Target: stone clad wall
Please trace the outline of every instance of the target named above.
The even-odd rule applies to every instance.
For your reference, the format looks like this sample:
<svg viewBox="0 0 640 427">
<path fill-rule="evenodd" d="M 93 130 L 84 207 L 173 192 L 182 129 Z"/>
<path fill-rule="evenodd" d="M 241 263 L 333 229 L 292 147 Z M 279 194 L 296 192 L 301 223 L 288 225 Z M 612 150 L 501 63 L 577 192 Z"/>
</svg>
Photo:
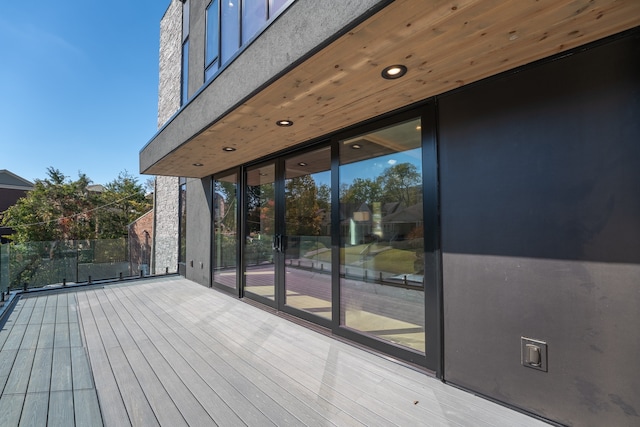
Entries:
<svg viewBox="0 0 640 427">
<path fill-rule="evenodd" d="M 182 4 L 179 0 L 172 0 L 160 24 L 159 75 L 158 128 L 162 127 L 180 107 L 181 64 Z M 157 176 L 154 195 L 154 231 L 152 265 L 152 273 L 161 274 L 168 268 L 170 272 L 176 272 L 178 264 L 179 202 L 179 178 Z"/>
<path fill-rule="evenodd" d="M 163 177 L 156 177 L 154 209 L 155 215 L 154 238 L 153 243 L 154 247 L 152 265 L 153 273 L 157 274 L 161 274 L 165 272 L 168 267 L 168 272 L 176 272 L 178 265 L 179 201 L 179 178 L 175 177 Z"/>
<path fill-rule="evenodd" d="M 181 79 L 182 9 L 182 3 L 177 0 L 173 0 L 162 19 L 160 23 L 159 73 L 158 128 L 162 127 L 180 107 Z"/>
</svg>

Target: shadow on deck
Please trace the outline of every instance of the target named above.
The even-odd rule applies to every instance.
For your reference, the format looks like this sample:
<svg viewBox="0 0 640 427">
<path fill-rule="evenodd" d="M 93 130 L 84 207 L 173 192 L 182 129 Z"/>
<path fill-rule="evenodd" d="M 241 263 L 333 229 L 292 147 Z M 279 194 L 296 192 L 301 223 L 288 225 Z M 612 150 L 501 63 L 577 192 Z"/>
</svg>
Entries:
<svg viewBox="0 0 640 427">
<path fill-rule="evenodd" d="M 179 277 L 174 276 L 135 282 L 24 297 L 19 301 L 0 334 L 0 425 L 99 426 L 231 426 L 358 425 L 439 426 L 462 425 L 485 426 L 529 426 L 546 425 L 540 421 L 452 387 L 401 364 L 318 333 L 219 292 L 210 290 Z"/>
</svg>

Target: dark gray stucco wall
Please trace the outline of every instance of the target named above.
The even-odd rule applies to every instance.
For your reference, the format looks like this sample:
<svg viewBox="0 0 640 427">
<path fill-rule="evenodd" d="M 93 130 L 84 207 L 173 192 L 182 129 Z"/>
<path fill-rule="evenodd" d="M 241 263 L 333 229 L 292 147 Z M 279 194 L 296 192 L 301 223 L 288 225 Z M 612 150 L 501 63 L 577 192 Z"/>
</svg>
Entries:
<svg viewBox="0 0 640 427">
<path fill-rule="evenodd" d="M 640 426 L 640 375 L 638 371 L 640 308 L 640 34 L 631 36 L 502 78 L 496 78 L 440 98 L 441 203 L 445 337 L 445 380 L 560 422 L 576 426 Z M 548 373 L 520 366 L 520 336 L 539 339 L 548 342 Z"/>
<path fill-rule="evenodd" d="M 211 0 L 190 0 L 190 18 L 189 41 L 189 60 L 188 93 L 190 98 L 201 88 L 204 82 L 205 43 L 206 19 L 206 7 Z"/>
<path fill-rule="evenodd" d="M 140 168 L 144 171 L 210 124 L 219 119 L 234 106 L 282 72 L 352 24 L 372 9 L 389 1 L 363 0 L 348 2 L 339 2 L 307 0 L 297 0 L 213 81 L 186 106 L 140 153 Z M 191 6 L 189 91 L 195 91 L 196 82 L 202 83 L 204 72 L 204 49 L 206 0 L 191 0 Z"/>
<path fill-rule="evenodd" d="M 186 239 L 187 243 L 186 254 L 186 278 L 208 287 L 210 283 L 211 266 L 210 264 L 211 256 L 211 178 L 200 179 L 187 179 L 187 234 Z"/>
</svg>

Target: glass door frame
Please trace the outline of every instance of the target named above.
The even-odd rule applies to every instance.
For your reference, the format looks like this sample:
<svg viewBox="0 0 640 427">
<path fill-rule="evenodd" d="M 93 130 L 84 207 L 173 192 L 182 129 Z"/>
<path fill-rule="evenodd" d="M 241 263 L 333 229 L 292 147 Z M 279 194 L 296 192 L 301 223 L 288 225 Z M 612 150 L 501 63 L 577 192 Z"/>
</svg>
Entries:
<svg viewBox="0 0 640 427">
<path fill-rule="evenodd" d="M 426 353 L 421 353 L 360 333 L 341 324 L 342 312 L 340 268 L 335 268 L 333 272 L 332 287 L 333 302 L 332 333 L 398 358 L 429 369 L 441 378 L 443 374 L 443 316 L 439 208 L 439 191 L 436 107 L 434 99 L 424 104 L 364 124 L 332 135 L 332 235 L 333 265 L 340 266 L 340 182 L 339 170 L 340 166 L 339 142 L 343 140 L 416 118 L 421 117 L 423 215 L 424 233 L 424 312 Z"/>
<path fill-rule="evenodd" d="M 285 163 L 287 159 L 324 148 L 331 148 L 330 141 L 325 140 L 305 147 L 287 152 L 258 162 L 245 165 L 242 169 L 241 180 L 242 201 L 241 214 L 241 260 L 241 283 L 239 297 L 247 297 L 251 299 L 280 311 L 329 329 L 333 328 L 332 320 L 316 315 L 307 311 L 286 305 L 285 261 L 285 252 L 274 250 L 275 299 L 271 300 L 246 290 L 246 272 L 247 265 L 245 257 L 246 252 L 247 178 L 247 170 L 273 163 L 275 168 L 275 198 L 275 235 L 284 237 L 285 225 Z M 334 244 L 334 229 L 332 224 L 331 232 L 332 252 Z"/>
<path fill-rule="evenodd" d="M 282 171 L 282 160 L 276 157 L 273 157 L 268 160 L 261 159 L 261 161 L 254 163 L 245 165 L 242 169 L 241 180 L 241 200 L 242 198 L 240 217 L 241 217 L 240 228 L 241 233 L 240 254 L 240 282 L 239 296 L 242 298 L 247 297 L 260 303 L 278 310 L 280 306 L 281 293 L 278 285 L 281 280 L 281 274 L 279 266 L 282 263 L 280 253 L 272 246 L 272 251 L 274 266 L 274 299 L 267 298 L 247 290 L 246 274 L 248 265 L 246 256 L 248 252 L 247 247 L 248 228 L 247 223 L 248 194 L 247 190 L 248 182 L 247 175 L 249 170 L 273 164 L 274 170 L 274 235 L 281 234 L 283 219 L 283 195 L 281 179 Z"/>
<path fill-rule="evenodd" d="M 214 273 L 216 252 L 215 227 L 215 210 L 216 190 L 215 185 L 216 177 L 225 177 L 235 173 L 236 177 L 236 201 L 237 205 L 235 214 L 236 230 L 237 239 L 241 238 L 242 225 L 240 221 L 241 219 L 242 197 L 242 171 L 240 167 L 236 167 L 217 173 L 211 176 L 210 190 L 211 210 L 211 239 L 210 262 L 211 270 L 210 274 L 209 287 L 215 288 L 231 294 L 238 297 L 240 296 L 241 284 L 240 278 L 241 268 L 240 262 L 236 262 L 236 283 L 234 288 L 217 283 L 214 279 L 215 277 Z M 236 260 L 241 260 L 241 242 L 237 241 L 235 253 Z"/>
<path fill-rule="evenodd" d="M 246 272 L 245 249 L 246 243 L 247 169 L 274 162 L 275 168 L 275 222 L 276 234 L 282 234 L 284 228 L 285 178 L 284 163 L 287 158 L 330 145 L 331 149 L 331 232 L 332 267 L 331 280 L 332 315 L 331 320 L 285 305 L 284 270 L 284 253 L 274 253 L 275 271 L 275 298 L 273 300 L 251 293 L 250 299 L 326 328 L 336 335 L 432 371 L 441 379 L 443 375 L 444 333 L 440 226 L 437 121 L 437 111 L 435 99 L 431 99 L 424 103 L 404 109 L 333 134 L 327 139 L 318 140 L 299 149 L 281 152 L 245 165 L 238 170 L 240 201 L 238 216 L 239 231 L 239 270 L 238 297 L 245 297 Z M 340 158 L 339 141 L 419 117 L 421 121 L 423 214 L 424 232 L 424 310 L 426 353 L 421 353 L 362 333 L 341 325 L 340 234 Z"/>
</svg>

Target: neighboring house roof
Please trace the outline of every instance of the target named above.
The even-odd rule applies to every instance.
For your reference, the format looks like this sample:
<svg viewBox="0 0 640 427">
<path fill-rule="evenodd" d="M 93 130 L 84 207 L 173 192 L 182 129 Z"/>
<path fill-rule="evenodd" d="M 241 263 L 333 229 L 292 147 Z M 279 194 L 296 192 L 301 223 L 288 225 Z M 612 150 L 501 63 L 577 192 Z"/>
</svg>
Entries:
<svg viewBox="0 0 640 427">
<path fill-rule="evenodd" d="M 0 188 L 6 189 L 10 189 L 29 190 L 33 189 L 34 185 L 33 183 L 5 169 L 0 169 Z"/>
<path fill-rule="evenodd" d="M 88 185 L 86 188 L 88 191 L 97 193 L 101 193 L 105 191 L 105 187 L 103 185 L 99 184 L 94 184 L 92 185 Z"/>
<path fill-rule="evenodd" d="M 138 222 L 142 220 L 146 217 L 153 214 L 154 211 L 153 208 L 143 214 L 139 217 L 129 224 L 128 223 L 127 227 L 130 227 Z"/>
<path fill-rule="evenodd" d="M 398 223 L 419 222 L 423 220 L 423 209 L 422 203 L 417 204 L 403 209 L 399 209 L 395 212 L 391 214 L 384 217 L 382 222 L 389 223 Z"/>
</svg>

